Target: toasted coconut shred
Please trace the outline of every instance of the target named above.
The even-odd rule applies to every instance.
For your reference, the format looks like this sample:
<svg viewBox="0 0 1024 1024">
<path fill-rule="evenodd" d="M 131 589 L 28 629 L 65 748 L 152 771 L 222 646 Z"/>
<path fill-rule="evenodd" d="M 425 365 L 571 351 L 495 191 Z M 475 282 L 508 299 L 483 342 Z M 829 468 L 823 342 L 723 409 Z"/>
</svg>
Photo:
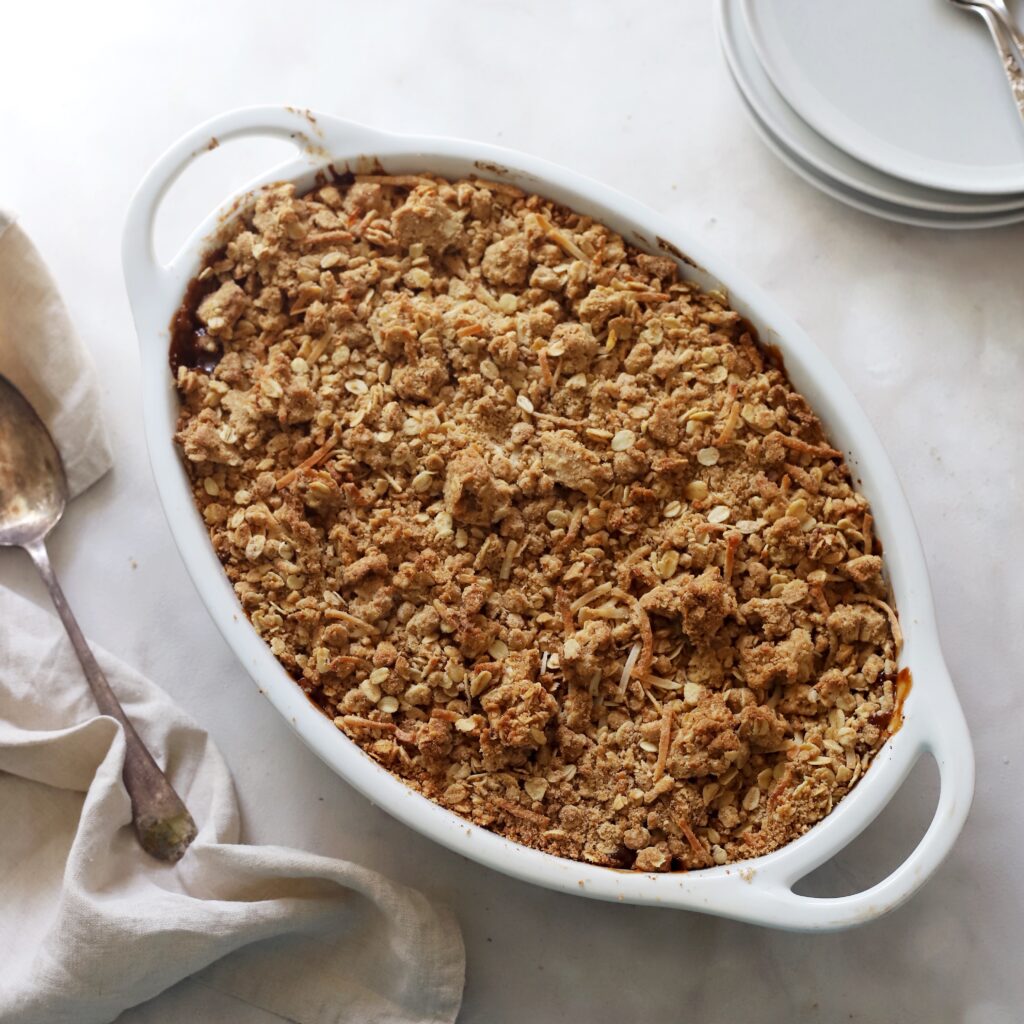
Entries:
<svg viewBox="0 0 1024 1024">
<path fill-rule="evenodd" d="M 555 855 L 640 871 L 696 869 L 762 855 L 790 841 L 828 813 L 869 767 L 893 708 L 900 632 L 867 506 L 811 408 L 724 296 L 681 278 L 674 260 L 641 253 L 602 225 L 540 197 L 487 181 L 373 174 L 323 185 L 302 196 L 290 184 L 264 190 L 223 232 L 173 325 L 202 360 L 175 367 L 181 405 L 177 437 L 211 541 L 253 626 L 311 699 L 367 754 L 434 801 L 473 822 Z"/>
<path fill-rule="evenodd" d="M 641 645 L 638 643 L 634 643 L 629 652 L 625 661 L 619 683 L 619 695 L 624 696 L 629 682 L 641 651 Z"/>
</svg>

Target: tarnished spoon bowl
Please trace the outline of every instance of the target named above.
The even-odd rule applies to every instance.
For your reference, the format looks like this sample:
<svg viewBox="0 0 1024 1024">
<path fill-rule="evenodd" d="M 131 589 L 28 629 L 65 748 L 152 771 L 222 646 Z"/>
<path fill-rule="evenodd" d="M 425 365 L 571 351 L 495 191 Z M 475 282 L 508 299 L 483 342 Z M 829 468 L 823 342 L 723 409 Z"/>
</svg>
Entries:
<svg viewBox="0 0 1024 1024">
<path fill-rule="evenodd" d="M 62 516 L 68 496 L 67 482 L 59 454 L 49 433 L 24 396 L 4 377 L 0 375 L 0 546 L 22 546 L 45 537 Z"/>
</svg>

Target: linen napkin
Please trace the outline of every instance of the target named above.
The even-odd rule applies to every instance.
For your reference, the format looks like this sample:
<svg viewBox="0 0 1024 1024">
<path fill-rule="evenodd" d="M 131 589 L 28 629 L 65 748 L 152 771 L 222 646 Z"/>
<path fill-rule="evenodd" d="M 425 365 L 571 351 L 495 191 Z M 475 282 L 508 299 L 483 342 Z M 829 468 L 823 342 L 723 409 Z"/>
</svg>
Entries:
<svg viewBox="0 0 1024 1024">
<path fill-rule="evenodd" d="M 86 349 L 80 344 L 56 285 L 33 243 L 11 215 L 0 209 L 0 370 L 28 399 L 49 429 L 61 453 L 72 497 L 80 493 L 110 468 L 113 456 L 99 411 L 99 392 L 94 366 Z"/>
<path fill-rule="evenodd" d="M 93 644 L 93 650 L 128 715 L 196 819 L 200 834 L 182 860 L 173 866 L 158 863 L 141 851 L 130 825 L 130 803 L 121 779 L 125 743 L 118 723 L 98 713 L 69 642 L 56 618 L 0 586 L 0 1020 L 7 1024 L 101 1024 L 187 977 L 299 1024 L 438 1024 L 456 1019 L 464 981 L 464 949 L 454 917 L 418 893 L 353 864 L 281 847 L 239 845 L 240 817 L 228 769 L 208 735 L 151 682 Z M 110 462 L 91 364 L 73 333 L 52 280 L 27 237 L 8 219 L 0 219 L 0 371 L 22 385 L 55 435 L 76 492 L 104 473 Z"/>
</svg>

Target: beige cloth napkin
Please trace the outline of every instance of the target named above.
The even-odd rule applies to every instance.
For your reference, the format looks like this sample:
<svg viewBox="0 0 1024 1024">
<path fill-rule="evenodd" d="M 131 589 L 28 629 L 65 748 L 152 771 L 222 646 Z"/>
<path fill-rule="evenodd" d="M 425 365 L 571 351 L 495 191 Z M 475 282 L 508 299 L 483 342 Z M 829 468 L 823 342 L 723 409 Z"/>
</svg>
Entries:
<svg viewBox="0 0 1024 1024">
<path fill-rule="evenodd" d="M 110 468 L 113 457 L 99 412 L 99 394 L 95 371 L 89 354 L 79 342 L 57 288 L 33 243 L 11 216 L 0 209 L 0 372 L 19 388 L 46 423 L 61 452 L 72 496 L 81 492 Z"/>
<path fill-rule="evenodd" d="M 69 643 L 56 618 L 0 586 L 0 1021 L 11 1024 L 100 1024 L 197 971 L 200 982 L 299 1024 L 433 1024 L 456 1019 L 464 981 L 464 952 L 458 926 L 449 912 L 431 905 L 423 896 L 356 865 L 282 847 L 239 846 L 239 815 L 229 773 L 213 742 L 155 685 L 94 645 L 93 650 L 136 727 L 197 819 L 200 835 L 178 866 L 159 865 L 140 850 L 130 826 L 130 804 L 121 780 L 125 741 L 116 722 L 98 714 Z M 77 491 L 88 485 L 109 463 L 91 367 L 73 335 L 53 283 L 24 233 L 0 219 L 0 372 L 24 383 L 56 434 Z"/>
</svg>

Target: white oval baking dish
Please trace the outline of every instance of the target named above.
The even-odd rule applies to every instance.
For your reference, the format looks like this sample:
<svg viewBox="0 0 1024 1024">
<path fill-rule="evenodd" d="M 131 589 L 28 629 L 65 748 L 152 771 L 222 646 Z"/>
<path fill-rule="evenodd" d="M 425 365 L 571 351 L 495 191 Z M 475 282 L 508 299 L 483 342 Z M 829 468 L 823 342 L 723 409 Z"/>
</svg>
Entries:
<svg viewBox="0 0 1024 1024">
<path fill-rule="evenodd" d="M 141 347 L 145 429 L 158 491 L 181 556 L 211 616 L 259 688 L 311 748 L 344 779 L 403 822 L 462 855 L 510 875 L 546 887 L 597 898 L 694 910 L 769 926 L 797 930 L 833 930 L 868 921 L 903 903 L 937 868 L 958 836 L 969 810 L 975 774 L 971 742 L 939 644 L 925 564 L 911 514 L 884 449 L 845 383 L 802 330 L 768 298 L 675 224 L 620 193 L 576 173 L 532 157 L 469 141 L 387 134 L 328 116 L 269 106 L 232 111 L 200 125 L 172 146 L 152 167 L 130 203 L 123 238 L 123 269 Z M 871 502 L 905 636 L 902 662 L 914 675 L 901 729 L 887 742 L 862 780 L 828 817 L 786 847 L 756 860 L 686 873 L 648 874 L 618 871 L 559 858 L 523 846 L 471 824 L 414 792 L 368 757 L 311 704 L 249 624 L 210 543 L 172 439 L 179 406 L 168 363 L 169 324 L 216 228 L 231 209 L 232 197 L 200 225 L 170 264 L 162 266 L 154 254 L 154 217 L 164 194 L 184 168 L 217 142 L 261 134 L 293 141 L 298 150 L 295 159 L 260 176 L 242 192 L 287 179 L 306 189 L 329 161 L 342 171 L 377 161 L 390 173 L 429 171 L 452 178 L 474 174 L 499 179 L 547 196 L 598 219 L 644 249 L 671 253 L 687 265 L 681 269 L 705 287 L 725 287 L 735 308 L 782 350 L 791 379 L 817 410 Z M 942 777 L 938 806 L 925 836 L 901 866 L 866 892 L 835 898 L 813 898 L 793 893 L 794 883 L 841 850 L 881 812 L 923 752 L 934 755 Z"/>
</svg>

